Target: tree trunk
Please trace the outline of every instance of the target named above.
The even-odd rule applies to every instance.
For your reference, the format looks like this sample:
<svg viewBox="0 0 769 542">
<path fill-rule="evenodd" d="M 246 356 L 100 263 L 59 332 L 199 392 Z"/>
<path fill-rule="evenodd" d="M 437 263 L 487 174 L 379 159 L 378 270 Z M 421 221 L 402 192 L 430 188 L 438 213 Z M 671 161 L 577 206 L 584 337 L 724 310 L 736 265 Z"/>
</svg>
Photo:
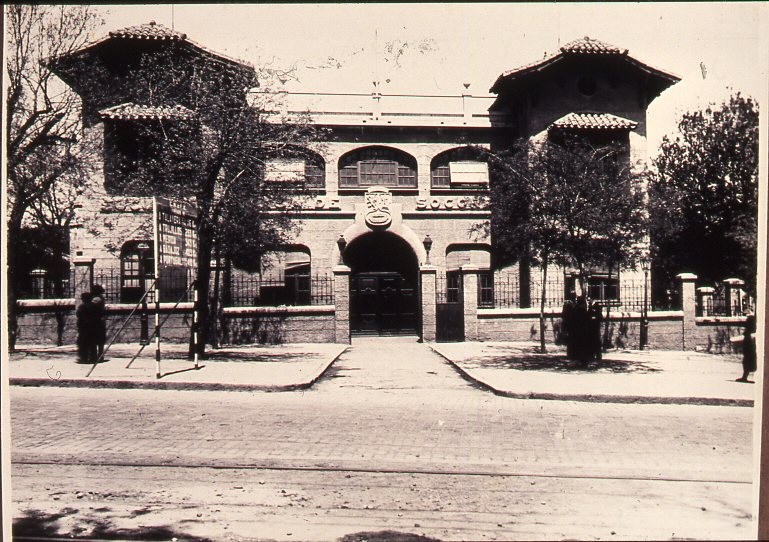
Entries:
<svg viewBox="0 0 769 542">
<path fill-rule="evenodd" d="M 208 341 L 210 321 L 210 305 L 209 301 L 210 281 L 211 272 L 210 263 L 213 245 L 213 237 L 211 228 L 204 224 L 199 230 L 198 249 L 198 255 L 197 262 L 198 266 L 196 282 L 196 286 L 198 290 L 198 299 L 196 307 L 198 314 L 198 338 L 197 351 L 200 359 L 205 359 L 206 351 L 206 345 Z"/>
<path fill-rule="evenodd" d="M 547 274 L 548 263 L 549 259 L 547 254 L 544 254 L 542 261 L 543 270 L 542 277 L 542 281 L 539 316 L 540 338 L 540 349 L 541 353 L 546 353 L 545 334 L 545 306 L 546 302 Z"/>
<path fill-rule="evenodd" d="M 17 244 L 21 232 L 24 210 L 14 206 L 11 211 L 8 222 L 6 234 L 7 274 L 7 300 L 9 351 L 14 352 L 18 334 L 18 313 L 17 302 L 19 295 L 19 280 L 16 261 L 18 248 Z"/>
</svg>

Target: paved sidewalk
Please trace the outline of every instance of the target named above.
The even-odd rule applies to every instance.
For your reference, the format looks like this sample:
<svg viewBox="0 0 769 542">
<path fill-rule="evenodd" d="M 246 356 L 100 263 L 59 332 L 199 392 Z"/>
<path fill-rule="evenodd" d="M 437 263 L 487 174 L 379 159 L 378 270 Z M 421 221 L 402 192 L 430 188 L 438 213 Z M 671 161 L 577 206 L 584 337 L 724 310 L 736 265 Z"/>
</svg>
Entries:
<svg viewBox="0 0 769 542">
<path fill-rule="evenodd" d="M 147 346 L 128 368 L 127 366 L 140 347 L 136 344 L 115 344 L 108 350 L 105 361 L 95 366 L 76 363 L 76 353 L 74 345 L 58 347 L 22 345 L 10 357 L 8 368 L 11 385 L 40 386 L 225 390 L 248 391 L 287 391 L 307 388 L 316 382 L 347 347 L 339 344 L 309 344 L 234 346 L 209 351 L 209 359 L 199 361 L 199 368 L 195 369 L 194 363 L 186 359 L 187 349 L 185 344 L 161 344 L 160 378 L 157 378 L 154 345 Z"/>
<path fill-rule="evenodd" d="M 724 405 L 741 406 L 753 406 L 758 387 L 754 384 L 734 382 L 742 373 L 740 356 L 731 355 L 716 355 L 693 352 L 650 350 L 642 351 L 614 351 L 604 354 L 602 363 L 593 362 L 586 370 L 566 359 L 564 347 L 549 346 L 546 354 L 538 354 L 538 342 L 503 343 L 485 342 L 429 344 L 431 348 L 450 362 L 465 378 L 500 395 L 519 398 L 553 399 L 602 402 Z"/>
</svg>

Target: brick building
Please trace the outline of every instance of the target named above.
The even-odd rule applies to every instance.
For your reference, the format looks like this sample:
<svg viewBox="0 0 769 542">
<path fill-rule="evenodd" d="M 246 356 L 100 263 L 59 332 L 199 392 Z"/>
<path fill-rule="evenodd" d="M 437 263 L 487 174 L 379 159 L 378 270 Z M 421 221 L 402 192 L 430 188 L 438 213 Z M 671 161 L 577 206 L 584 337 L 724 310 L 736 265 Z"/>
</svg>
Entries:
<svg viewBox="0 0 769 542">
<path fill-rule="evenodd" d="M 444 318 L 443 333 L 451 327 L 451 312 L 442 313 L 439 305 L 466 300 L 471 289 L 477 306 L 516 306 L 525 309 L 540 288 L 537 270 L 515 264 L 501 269 L 495 263 L 492 240 L 481 237 L 476 228 L 490 217 L 482 202 L 489 183 L 488 166 L 468 146 L 499 147 L 519 138 L 545 138 L 555 129 L 625 142 L 632 165 L 646 160 L 646 110 L 650 103 L 679 78 L 637 61 L 624 50 L 586 37 L 569 43 L 539 61 L 501 74 L 490 88 L 491 95 L 476 95 L 467 88 L 457 96 L 293 93 L 285 96 L 288 110 L 311 112 L 312 122 L 328 129 L 321 153 L 308 152 L 302 160 L 277 160 L 267 165 L 265 180 L 278 182 L 299 176 L 313 191 L 295 217 L 301 228 L 286 250 L 264 256 L 268 262 L 252 302 L 235 303 L 248 306 L 266 302 L 270 288 L 278 285 L 272 304 L 317 305 L 321 276 L 337 282 L 324 305 L 335 305 L 336 333 L 416 333 L 434 339 L 437 319 Z M 231 73 L 233 82 L 253 71 L 250 66 L 207 50 L 180 33 L 152 23 L 120 30 L 70 56 L 54 60 L 55 72 L 82 97 L 86 135 L 99 143 L 104 161 L 96 167 L 70 237 L 73 262 L 91 262 L 95 274 L 110 268 L 119 278 L 112 288 L 116 303 L 135 301 L 140 278 L 150 277 L 152 263 L 144 247 L 152 243 L 151 200 L 121 192 L 121 178 L 131 173 L 115 167 L 115 158 L 131 134 L 131 123 L 140 120 L 183 120 L 195 110 L 194 100 L 151 107 L 128 77 L 135 77 L 144 54 L 168 49 L 183 64 Z M 588 279 L 593 296 L 622 303 L 623 285 L 646 279 L 640 272 L 626 269 L 607 277 L 598 270 Z M 568 269 L 551 271 L 556 283 L 552 306 L 560 306 L 570 278 Z M 227 268 L 229 285 L 248 282 L 248 274 Z M 425 297 L 425 284 L 431 285 L 436 299 Z M 102 75 L 94 84 L 94 65 Z"/>
</svg>

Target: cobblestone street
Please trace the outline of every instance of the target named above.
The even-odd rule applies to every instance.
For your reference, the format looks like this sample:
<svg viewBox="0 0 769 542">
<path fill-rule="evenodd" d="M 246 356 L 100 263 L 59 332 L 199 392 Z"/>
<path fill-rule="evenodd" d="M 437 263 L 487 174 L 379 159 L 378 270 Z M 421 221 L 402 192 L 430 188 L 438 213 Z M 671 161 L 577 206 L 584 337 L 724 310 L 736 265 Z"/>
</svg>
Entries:
<svg viewBox="0 0 769 542">
<path fill-rule="evenodd" d="M 743 538 L 751 536 L 751 432 L 753 413 L 751 408 L 671 405 L 633 405 L 501 398 L 472 387 L 424 345 L 402 339 L 388 340 L 357 340 L 322 381 L 306 392 L 271 393 L 12 388 L 13 480 L 15 515 L 22 520 L 36 513 L 59 516 L 55 533 L 66 533 L 65 525 L 93 526 L 86 516 L 101 508 L 114 529 L 138 525 L 130 511 L 148 506 L 139 523 L 143 526 L 172 526 L 174 532 L 213 538 L 333 539 L 356 531 L 393 529 L 446 539 L 607 538 Z"/>
</svg>

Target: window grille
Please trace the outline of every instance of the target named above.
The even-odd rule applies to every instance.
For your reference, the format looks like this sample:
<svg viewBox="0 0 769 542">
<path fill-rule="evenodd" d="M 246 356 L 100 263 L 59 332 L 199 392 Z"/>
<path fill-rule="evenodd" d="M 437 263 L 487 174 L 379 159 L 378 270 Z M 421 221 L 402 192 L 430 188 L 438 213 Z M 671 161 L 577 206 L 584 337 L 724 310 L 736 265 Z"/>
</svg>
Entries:
<svg viewBox="0 0 769 542">
<path fill-rule="evenodd" d="M 417 184 L 416 163 L 414 159 L 405 153 L 390 148 L 367 148 L 349 154 L 340 159 L 339 176 L 339 186 L 343 188 L 348 187 L 385 186 L 390 187 L 415 188 Z"/>
</svg>

